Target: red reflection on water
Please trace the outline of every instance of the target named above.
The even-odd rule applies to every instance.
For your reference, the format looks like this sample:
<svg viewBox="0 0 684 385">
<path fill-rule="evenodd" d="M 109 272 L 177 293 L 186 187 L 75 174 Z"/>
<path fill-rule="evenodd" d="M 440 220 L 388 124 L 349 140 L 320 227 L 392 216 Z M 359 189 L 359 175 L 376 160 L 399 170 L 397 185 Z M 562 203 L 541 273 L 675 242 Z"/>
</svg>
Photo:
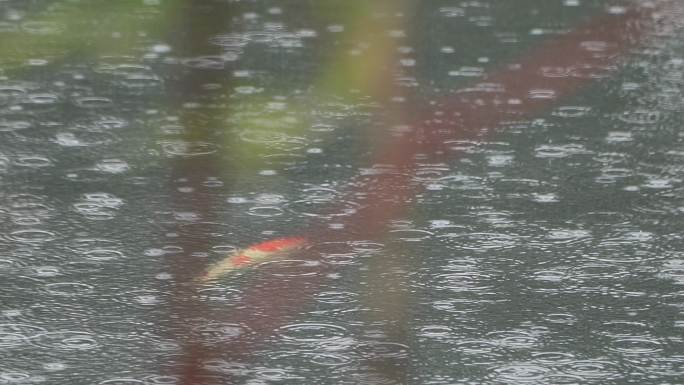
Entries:
<svg viewBox="0 0 684 385">
<path fill-rule="evenodd" d="M 413 130 L 391 140 L 377 152 L 373 163 L 391 166 L 391 172 L 372 176 L 364 176 L 363 182 L 351 183 L 357 187 L 346 193 L 351 197 L 366 196 L 365 205 L 355 213 L 343 219 L 344 230 L 331 230 L 324 226 L 313 226 L 303 235 L 313 242 L 347 241 L 355 238 L 366 239 L 379 237 L 384 233 L 387 222 L 410 208 L 408 202 L 421 190 L 412 182 L 417 166 L 415 156 L 419 154 L 431 161 L 447 158 L 448 141 L 485 138 L 502 122 L 523 119 L 545 111 L 578 90 L 591 84 L 611 71 L 628 50 L 643 42 L 647 31 L 653 27 L 653 9 L 631 9 L 624 13 L 616 15 L 602 15 L 562 37 L 549 41 L 521 56 L 520 61 L 486 75 L 482 81 L 444 96 L 435 104 L 419 109 L 397 112 L 404 116 L 414 116 Z M 246 359 L 262 340 L 284 325 L 307 305 L 333 267 L 320 262 L 315 274 L 300 275 L 294 278 L 268 274 L 258 274 L 244 291 L 244 296 L 236 307 L 242 311 L 221 315 L 221 321 L 247 326 L 252 333 L 240 335 L 219 347 L 207 347 L 196 341 L 185 346 L 184 364 L 180 383 L 186 385 L 204 384 L 202 362 L 215 355 L 234 360 Z M 317 259 L 317 255 L 311 252 L 299 258 Z"/>
</svg>

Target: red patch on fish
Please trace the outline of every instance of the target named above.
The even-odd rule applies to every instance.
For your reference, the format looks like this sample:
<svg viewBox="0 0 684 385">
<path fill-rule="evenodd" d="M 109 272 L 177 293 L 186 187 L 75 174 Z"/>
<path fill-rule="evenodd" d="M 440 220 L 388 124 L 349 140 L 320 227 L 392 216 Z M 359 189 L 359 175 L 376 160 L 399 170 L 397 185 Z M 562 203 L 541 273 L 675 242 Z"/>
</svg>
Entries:
<svg viewBox="0 0 684 385">
<path fill-rule="evenodd" d="M 293 238 L 281 238 L 261 243 L 249 248 L 259 251 L 266 252 L 276 252 L 287 249 L 299 247 L 303 246 L 306 242 L 304 238 L 298 237 Z"/>
<path fill-rule="evenodd" d="M 232 262 L 233 267 L 238 267 L 243 266 L 249 264 L 252 260 L 249 256 L 242 254 L 241 254 L 234 257 L 231 262 Z"/>
</svg>

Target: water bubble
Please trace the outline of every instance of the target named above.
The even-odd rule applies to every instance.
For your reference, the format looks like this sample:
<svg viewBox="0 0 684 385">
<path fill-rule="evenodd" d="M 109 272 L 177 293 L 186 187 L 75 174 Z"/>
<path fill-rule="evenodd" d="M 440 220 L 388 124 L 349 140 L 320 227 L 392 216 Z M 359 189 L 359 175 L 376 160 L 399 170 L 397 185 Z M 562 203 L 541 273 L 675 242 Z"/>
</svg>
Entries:
<svg viewBox="0 0 684 385">
<path fill-rule="evenodd" d="M 91 193 L 83 194 L 80 200 L 72 205 L 75 211 L 85 216 L 86 218 L 94 220 L 106 220 L 113 219 L 116 215 L 116 211 L 124 204 L 123 200 L 109 193 Z"/>
<path fill-rule="evenodd" d="M 193 334 L 200 338 L 208 344 L 218 344 L 231 341 L 243 336 L 244 334 L 249 333 L 249 329 L 244 326 L 238 324 L 213 322 L 197 326 L 192 329 Z"/>
<path fill-rule="evenodd" d="M 552 193 L 533 193 L 531 197 L 531 200 L 538 203 L 554 203 L 559 202 L 559 198 L 556 194 Z"/>
<path fill-rule="evenodd" d="M 633 141 L 633 136 L 631 132 L 627 131 L 609 131 L 608 134 L 606 138 L 606 142 L 611 144 L 618 143 L 622 143 L 629 142 Z"/>
<path fill-rule="evenodd" d="M 221 306 L 226 306 L 226 304 L 232 304 L 237 303 L 242 299 L 241 293 L 239 290 L 231 288 L 227 288 L 223 286 L 217 286 L 205 288 L 198 290 L 198 298 L 203 301 L 210 303 L 214 303 Z"/>
<path fill-rule="evenodd" d="M 117 174 L 124 173 L 130 169 L 130 167 L 128 163 L 122 160 L 118 159 L 104 159 L 95 164 L 95 169 L 102 172 L 110 174 Z"/>
<path fill-rule="evenodd" d="M 639 110 L 627 111 L 623 112 L 618 118 L 624 122 L 639 125 L 649 125 L 657 123 L 661 120 L 662 116 L 660 112 L 655 110 L 637 109 Z"/>
<path fill-rule="evenodd" d="M 47 277 L 55 277 L 61 275 L 62 275 L 61 270 L 61 269 L 55 266 L 37 266 L 39 267 L 35 267 L 32 269 L 34 272 L 35 276 L 44 278 Z"/>
<path fill-rule="evenodd" d="M 562 158 L 575 155 L 585 154 L 589 153 L 582 144 L 566 144 L 564 145 L 541 145 L 535 148 L 535 156 L 541 158 Z"/>
<path fill-rule="evenodd" d="M 45 370 L 53 372 L 61 371 L 66 369 L 70 366 L 61 362 L 47 362 L 49 363 L 45 363 L 42 365 Z"/>
<path fill-rule="evenodd" d="M 480 77 L 484 75 L 485 70 L 481 67 L 460 67 L 460 70 L 454 70 L 448 71 L 448 76 L 452 76 L 469 77 L 467 78 L 476 77 Z"/>
<path fill-rule="evenodd" d="M 577 118 L 586 116 L 592 111 L 591 107 L 585 106 L 565 106 L 557 108 L 552 115 L 565 118 Z"/>
<path fill-rule="evenodd" d="M 549 89 L 533 89 L 528 92 L 528 98 L 533 99 L 555 99 L 557 95 L 556 96 L 556 91 Z"/>
</svg>

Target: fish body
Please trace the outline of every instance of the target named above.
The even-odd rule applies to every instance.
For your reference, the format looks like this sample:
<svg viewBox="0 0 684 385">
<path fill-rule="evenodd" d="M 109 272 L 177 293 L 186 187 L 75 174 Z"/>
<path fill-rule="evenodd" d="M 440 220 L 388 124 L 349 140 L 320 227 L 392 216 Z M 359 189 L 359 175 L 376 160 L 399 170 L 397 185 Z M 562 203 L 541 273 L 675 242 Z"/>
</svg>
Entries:
<svg viewBox="0 0 684 385">
<path fill-rule="evenodd" d="M 292 237 L 288 238 L 280 238 L 260 243 L 238 251 L 209 267 L 199 280 L 203 282 L 213 281 L 232 271 L 242 269 L 253 265 L 259 263 L 288 256 L 297 251 L 301 250 L 307 243 L 306 239 L 298 237 Z"/>
</svg>

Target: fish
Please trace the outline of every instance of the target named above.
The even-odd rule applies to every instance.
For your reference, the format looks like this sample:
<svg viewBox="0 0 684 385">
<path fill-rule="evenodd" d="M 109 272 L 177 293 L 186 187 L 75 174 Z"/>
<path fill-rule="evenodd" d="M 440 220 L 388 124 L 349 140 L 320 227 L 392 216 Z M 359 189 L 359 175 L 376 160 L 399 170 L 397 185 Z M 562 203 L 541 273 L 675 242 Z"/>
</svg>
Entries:
<svg viewBox="0 0 684 385">
<path fill-rule="evenodd" d="M 231 254 L 219 261 L 209 267 L 198 279 L 199 283 L 204 283 L 216 280 L 231 272 L 249 267 L 259 263 L 289 256 L 298 251 L 302 250 L 308 243 L 306 239 L 302 237 L 288 237 L 286 238 L 278 238 L 256 244 Z"/>
</svg>

